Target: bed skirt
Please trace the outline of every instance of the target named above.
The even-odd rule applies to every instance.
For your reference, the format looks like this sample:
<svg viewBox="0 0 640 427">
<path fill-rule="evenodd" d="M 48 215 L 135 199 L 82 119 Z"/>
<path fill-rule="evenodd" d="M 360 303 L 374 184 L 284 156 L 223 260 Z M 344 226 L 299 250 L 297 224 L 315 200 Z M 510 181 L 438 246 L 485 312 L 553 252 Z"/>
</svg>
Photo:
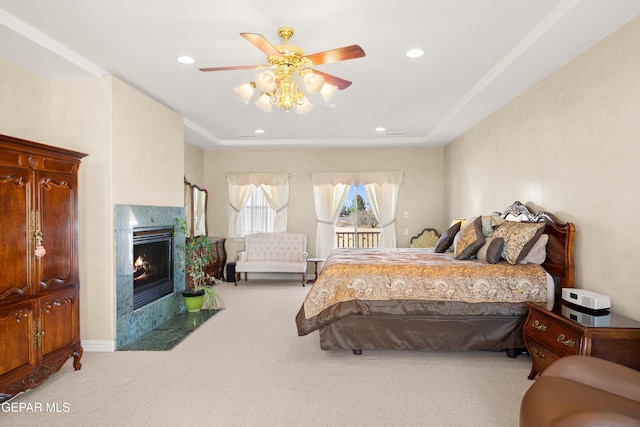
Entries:
<svg viewBox="0 0 640 427">
<path fill-rule="evenodd" d="M 379 349 L 408 350 L 442 350 L 447 351 L 470 350 L 488 350 L 497 351 L 508 350 L 508 356 L 516 357 L 518 349 L 526 348 L 522 336 L 522 327 L 527 316 L 449 316 L 445 317 L 435 316 L 426 317 L 410 316 L 348 316 L 319 328 L 321 350 L 354 350 Z"/>
</svg>

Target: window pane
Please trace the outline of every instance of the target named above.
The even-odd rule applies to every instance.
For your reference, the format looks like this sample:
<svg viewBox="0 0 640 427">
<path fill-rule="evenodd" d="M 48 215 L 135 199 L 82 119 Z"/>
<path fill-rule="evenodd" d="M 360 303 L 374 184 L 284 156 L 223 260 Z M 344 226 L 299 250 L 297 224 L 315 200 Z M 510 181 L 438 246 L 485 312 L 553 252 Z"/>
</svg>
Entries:
<svg viewBox="0 0 640 427">
<path fill-rule="evenodd" d="M 275 216 L 275 211 L 269 205 L 261 189 L 253 185 L 251 194 L 245 206 L 240 213 L 241 228 L 243 231 L 243 235 L 261 232 L 272 232 Z"/>
<path fill-rule="evenodd" d="M 380 227 L 370 207 L 368 199 L 363 185 L 351 186 L 346 200 L 336 225 L 337 248 L 373 248 L 378 247 Z"/>
</svg>

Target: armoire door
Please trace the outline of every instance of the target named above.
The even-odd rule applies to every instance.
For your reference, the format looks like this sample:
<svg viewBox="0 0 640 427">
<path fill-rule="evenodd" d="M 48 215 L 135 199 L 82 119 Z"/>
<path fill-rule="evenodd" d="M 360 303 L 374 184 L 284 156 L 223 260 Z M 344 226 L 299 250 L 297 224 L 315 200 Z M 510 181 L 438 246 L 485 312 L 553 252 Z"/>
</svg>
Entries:
<svg viewBox="0 0 640 427">
<path fill-rule="evenodd" d="M 24 302 L 3 307 L 0 305 L 0 342 L 2 346 L 2 355 L 0 358 L 0 376 L 6 375 L 11 376 L 13 372 L 17 377 L 21 370 L 27 369 L 31 370 L 37 361 L 35 350 L 33 328 L 35 320 L 35 312 L 33 300 L 29 300 Z"/>
<path fill-rule="evenodd" d="M 30 245 L 30 220 L 29 213 L 32 194 L 31 179 L 33 175 L 30 170 L 6 166 L 0 166 L 0 218 L 2 218 L 2 231 L 0 235 L 0 305 L 21 298 L 28 297 L 34 293 L 35 286 L 31 271 L 33 258 L 31 255 L 32 249 Z"/>
<path fill-rule="evenodd" d="M 35 209 L 38 237 L 47 254 L 36 259 L 40 290 L 49 290 L 77 284 L 79 280 L 77 276 L 78 268 L 76 264 L 77 254 L 76 237 L 77 215 L 75 203 L 76 191 L 76 182 L 75 177 L 69 175 L 49 172 L 37 171 L 36 176 L 37 187 Z"/>
<path fill-rule="evenodd" d="M 74 287 L 57 292 L 48 294 L 38 299 L 39 303 L 39 311 L 38 324 L 40 335 L 38 347 L 43 358 L 57 350 L 79 343 L 79 312 L 78 289 Z"/>
</svg>

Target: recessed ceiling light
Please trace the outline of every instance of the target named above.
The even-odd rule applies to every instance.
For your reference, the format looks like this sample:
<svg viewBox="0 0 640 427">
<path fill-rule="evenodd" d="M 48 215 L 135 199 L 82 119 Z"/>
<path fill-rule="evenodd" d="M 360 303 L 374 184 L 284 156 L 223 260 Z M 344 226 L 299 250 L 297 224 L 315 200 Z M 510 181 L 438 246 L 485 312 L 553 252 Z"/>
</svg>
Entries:
<svg viewBox="0 0 640 427">
<path fill-rule="evenodd" d="M 384 127 L 377 127 L 375 130 L 378 132 L 383 132 L 387 129 Z"/>
<path fill-rule="evenodd" d="M 259 134 L 263 134 L 265 131 L 262 129 L 256 129 L 254 132 L 254 133 Z"/>
<path fill-rule="evenodd" d="M 411 58 L 416 58 L 420 57 L 424 55 L 424 51 L 422 49 L 416 48 L 415 48 L 408 50 L 406 53 L 407 56 Z"/>
<path fill-rule="evenodd" d="M 175 59 L 179 62 L 179 63 L 188 65 L 193 64 L 196 62 L 195 59 L 189 56 L 180 56 Z"/>
</svg>

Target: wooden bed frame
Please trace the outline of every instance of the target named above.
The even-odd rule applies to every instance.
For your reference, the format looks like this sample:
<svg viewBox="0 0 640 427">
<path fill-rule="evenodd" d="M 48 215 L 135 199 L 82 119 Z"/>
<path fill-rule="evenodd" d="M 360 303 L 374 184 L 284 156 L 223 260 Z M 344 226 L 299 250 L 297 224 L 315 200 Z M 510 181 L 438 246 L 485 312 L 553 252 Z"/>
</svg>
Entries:
<svg viewBox="0 0 640 427">
<path fill-rule="evenodd" d="M 515 357 L 525 347 L 521 332 L 527 313 L 522 316 L 394 316 L 372 315 L 368 316 L 350 315 L 319 329 L 320 345 L 323 350 L 353 350 L 353 354 L 361 354 L 363 349 L 432 350 L 483 350 L 506 351 L 509 357 Z M 502 212 L 493 213 L 501 218 L 518 217 L 523 221 L 547 223 L 544 232 L 549 235 L 544 266 L 545 270 L 554 278 L 556 300 L 560 298 L 562 288 L 574 286 L 574 243 L 575 229 L 573 223 L 563 223 L 553 215 L 546 212 L 534 212 L 520 202 L 515 202 Z"/>
</svg>

